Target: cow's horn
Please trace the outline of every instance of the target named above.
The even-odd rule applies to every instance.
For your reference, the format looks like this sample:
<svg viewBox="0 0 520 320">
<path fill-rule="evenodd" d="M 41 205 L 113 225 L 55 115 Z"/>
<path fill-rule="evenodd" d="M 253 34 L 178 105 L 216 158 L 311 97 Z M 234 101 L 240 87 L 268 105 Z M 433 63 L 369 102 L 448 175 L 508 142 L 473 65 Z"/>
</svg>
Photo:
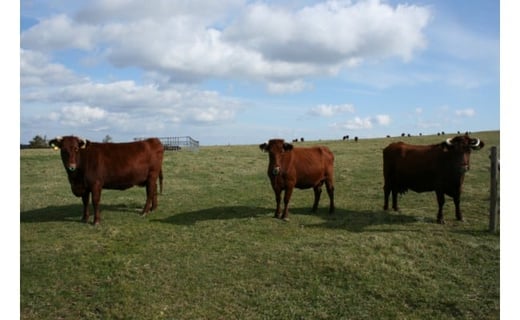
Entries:
<svg viewBox="0 0 520 320">
<path fill-rule="evenodd" d="M 446 138 L 446 144 L 451 146 L 453 144 L 451 142 L 452 138 L 448 138 L 447 140 Z"/>
<path fill-rule="evenodd" d="M 78 138 L 82 143 L 82 144 L 81 148 L 84 149 L 86 148 L 87 144 L 87 140 L 83 138 Z"/>
<path fill-rule="evenodd" d="M 476 142 L 471 145 L 473 147 L 478 147 L 480 144 L 480 140 L 481 139 L 477 138 L 473 140 Z"/>
</svg>

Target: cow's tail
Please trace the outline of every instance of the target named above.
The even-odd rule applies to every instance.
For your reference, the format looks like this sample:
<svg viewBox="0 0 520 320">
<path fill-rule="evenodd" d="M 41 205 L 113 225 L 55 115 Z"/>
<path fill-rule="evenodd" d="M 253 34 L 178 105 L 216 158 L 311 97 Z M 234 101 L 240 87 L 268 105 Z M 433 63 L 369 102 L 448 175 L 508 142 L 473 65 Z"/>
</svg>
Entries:
<svg viewBox="0 0 520 320">
<path fill-rule="evenodd" d="M 161 167 L 159 174 L 159 180 L 160 190 L 160 194 L 162 194 L 163 188 L 163 172 Z"/>
</svg>

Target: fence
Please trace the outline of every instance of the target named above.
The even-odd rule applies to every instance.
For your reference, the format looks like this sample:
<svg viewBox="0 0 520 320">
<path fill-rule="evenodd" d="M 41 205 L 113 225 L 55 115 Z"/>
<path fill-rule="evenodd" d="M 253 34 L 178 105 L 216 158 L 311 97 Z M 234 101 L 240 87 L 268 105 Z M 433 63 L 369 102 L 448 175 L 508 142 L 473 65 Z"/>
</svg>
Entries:
<svg viewBox="0 0 520 320">
<path fill-rule="evenodd" d="M 164 146 L 165 150 L 171 150 L 178 151 L 183 150 L 194 151 L 198 151 L 199 147 L 199 141 L 194 139 L 189 136 L 183 136 L 179 137 L 160 137 L 158 138 Z M 134 141 L 144 140 L 145 138 L 138 137 L 140 138 L 134 138 Z"/>
<path fill-rule="evenodd" d="M 498 156 L 497 153 L 497 147 L 493 146 L 491 149 L 490 160 L 491 160 L 490 175 L 490 202 L 489 225 L 489 232 L 496 232 L 498 224 L 499 217 L 498 210 L 498 201 L 499 197 L 498 192 L 498 174 L 500 169 Z"/>
</svg>

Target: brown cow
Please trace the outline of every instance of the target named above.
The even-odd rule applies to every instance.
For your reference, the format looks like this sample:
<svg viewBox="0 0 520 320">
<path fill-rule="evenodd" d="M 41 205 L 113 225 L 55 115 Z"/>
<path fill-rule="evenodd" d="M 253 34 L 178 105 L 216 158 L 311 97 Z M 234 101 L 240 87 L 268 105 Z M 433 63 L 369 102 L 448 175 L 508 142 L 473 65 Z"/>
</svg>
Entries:
<svg viewBox="0 0 520 320">
<path fill-rule="evenodd" d="M 289 143 L 285 143 L 283 139 L 272 139 L 267 143 L 259 144 L 260 150 L 269 152 L 269 162 L 267 171 L 276 199 L 276 206 L 275 217 L 288 220 L 288 204 L 294 188 L 304 189 L 313 188 L 315 197 L 312 211 L 316 212 L 320 198 L 323 183 L 325 183 L 330 202 L 329 213 L 334 213 L 334 154 L 326 147 L 321 146 L 306 148 L 295 148 Z M 280 209 L 281 193 L 285 189 L 283 215 L 280 217 Z"/>
<path fill-rule="evenodd" d="M 472 149 L 479 151 L 485 144 L 478 139 L 473 139 L 468 136 L 456 136 L 438 144 L 430 145 L 411 145 L 401 142 L 392 143 L 383 150 L 384 196 L 384 210 L 388 210 L 388 198 L 392 192 L 392 209 L 398 211 L 397 198 L 398 193 L 404 193 L 409 189 L 419 192 L 435 191 L 438 205 L 437 223 L 444 224 L 443 207 L 445 200 L 445 194 L 454 199 L 456 217 L 460 222 L 464 220 L 460 208 L 460 199 L 465 173 L 470 167 L 470 154 Z"/>
<path fill-rule="evenodd" d="M 72 136 L 54 138 L 49 143 L 52 147 L 61 149 L 61 157 L 71 186 L 72 194 L 82 198 L 83 206 L 83 221 L 88 222 L 89 218 L 89 195 L 92 194 L 92 200 L 95 213 L 94 224 L 100 224 L 100 214 L 99 205 L 102 189 L 109 189 L 124 190 L 136 185 L 145 186 L 147 196 L 145 205 L 142 211 L 143 216 L 157 208 L 157 179 L 159 178 L 162 193 L 162 165 L 164 148 L 158 138 L 152 138 L 142 141 L 126 143 L 98 143 Z"/>
</svg>

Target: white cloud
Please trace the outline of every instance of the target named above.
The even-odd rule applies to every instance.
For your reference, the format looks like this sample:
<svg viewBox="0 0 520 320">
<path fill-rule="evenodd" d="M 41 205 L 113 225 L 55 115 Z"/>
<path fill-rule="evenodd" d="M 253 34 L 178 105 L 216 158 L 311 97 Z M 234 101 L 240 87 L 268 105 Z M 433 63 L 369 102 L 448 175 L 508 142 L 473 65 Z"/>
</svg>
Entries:
<svg viewBox="0 0 520 320">
<path fill-rule="evenodd" d="M 96 107 L 82 106 L 73 105 L 63 107 L 59 113 L 54 112 L 50 114 L 49 119 L 57 120 L 62 124 L 72 126 L 89 124 L 95 121 L 99 121 L 104 119 L 107 115 L 106 111 L 100 108 Z"/>
<path fill-rule="evenodd" d="M 468 108 L 464 109 L 460 109 L 455 111 L 455 113 L 457 116 L 468 117 L 473 117 L 475 114 L 475 110 L 471 108 Z"/>
<path fill-rule="evenodd" d="M 409 60 L 415 50 L 424 48 L 425 42 L 422 31 L 430 19 L 430 13 L 427 8 L 408 5 L 399 5 L 394 8 L 387 4 L 377 1 L 361 1 L 353 3 L 349 1 L 329 1 L 308 6 L 295 11 L 261 3 L 253 3 L 247 7 L 241 19 L 225 31 L 225 38 L 230 41 L 241 43 L 249 49 L 260 52 L 270 60 L 324 64 L 339 64 L 362 58 L 385 58 L 391 56 L 396 56 Z"/>
<path fill-rule="evenodd" d="M 309 84 L 301 80 L 293 80 L 295 81 L 277 82 L 270 82 L 267 84 L 267 88 L 270 93 L 276 94 L 295 93 L 303 91 L 310 86 Z"/>
<path fill-rule="evenodd" d="M 374 118 L 375 122 L 380 125 L 384 125 L 385 126 L 390 124 L 391 123 L 391 119 L 389 115 L 376 115 Z"/>
<path fill-rule="evenodd" d="M 21 34 L 21 43 L 23 48 L 36 49 L 44 51 L 74 48 L 85 50 L 90 50 L 94 48 L 96 44 L 97 32 L 100 28 L 90 25 L 84 25 L 73 20 L 64 14 L 61 14 L 47 19 L 43 19 L 36 25 Z"/>
<path fill-rule="evenodd" d="M 365 118 L 356 117 L 350 120 L 349 120 L 344 123 L 337 124 L 333 124 L 333 127 L 337 127 L 347 129 L 353 130 L 364 129 L 371 129 L 373 126 L 371 118 L 367 117 L 368 118 Z"/>
<path fill-rule="evenodd" d="M 148 2 L 126 0 L 113 2 L 99 1 L 90 2 L 75 15 L 59 15 L 42 19 L 38 24 L 21 33 L 21 48 L 46 51 L 69 49 L 83 50 L 86 55 L 104 56 L 112 65 L 119 67 L 134 67 L 165 74 L 173 81 L 187 82 L 216 77 L 241 79 L 246 78 L 266 82 L 268 90 L 273 93 L 296 92 L 309 88 L 303 78 L 312 75 L 326 75 L 337 74 L 341 68 L 355 66 L 366 60 L 394 57 L 410 60 L 415 52 L 424 48 L 426 44 L 423 31 L 429 22 L 431 14 L 428 8 L 412 5 L 401 5 L 393 6 L 377 0 L 356 2 L 344 1 L 329 1 L 306 6 L 295 10 L 271 4 L 233 0 L 212 4 L 205 1 L 169 1 L 159 0 Z"/>
<path fill-rule="evenodd" d="M 88 78 L 82 79 L 63 65 L 51 63 L 43 54 L 22 50 L 21 113 L 22 135 L 30 135 L 32 131 L 39 133 L 43 131 L 57 135 L 62 134 L 65 127 L 68 134 L 72 128 L 75 132 L 100 132 L 108 130 L 134 136 L 152 132 L 156 134 L 159 130 L 167 130 L 167 126 L 192 125 L 201 125 L 208 126 L 232 122 L 243 107 L 241 100 L 224 96 L 215 91 L 201 90 L 191 86 L 158 86 L 154 84 L 138 84 L 132 80 L 106 82 L 96 82 Z"/>
<path fill-rule="evenodd" d="M 68 84 L 81 81 L 81 79 L 63 65 L 51 62 L 47 56 L 39 52 L 21 49 L 20 52 L 20 80 L 21 86 L 26 88 L 31 87 L 43 86 Z"/>
<path fill-rule="evenodd" d="M 374 125 L 383 126 L 390 124 L 392 118 L 388 115 L 377 115 L 372 117 L 366 117 L 362 118 L 357 116 L 343 123 L 336 123 L 331 126 L 342 129 L 356 130 L 369 129 L 374 128 Z"/>
<path fill-rule="evenodd" d="M 353 105 L 349 104 L 335 105 L 329 105 L 323 104 L 315 107 L 311 109 L 308 113 L 311 115 L 319 116 L 324 117 L 332 117 L 342 113 L 354 113 L 355 109 Z"/>
</svg>

